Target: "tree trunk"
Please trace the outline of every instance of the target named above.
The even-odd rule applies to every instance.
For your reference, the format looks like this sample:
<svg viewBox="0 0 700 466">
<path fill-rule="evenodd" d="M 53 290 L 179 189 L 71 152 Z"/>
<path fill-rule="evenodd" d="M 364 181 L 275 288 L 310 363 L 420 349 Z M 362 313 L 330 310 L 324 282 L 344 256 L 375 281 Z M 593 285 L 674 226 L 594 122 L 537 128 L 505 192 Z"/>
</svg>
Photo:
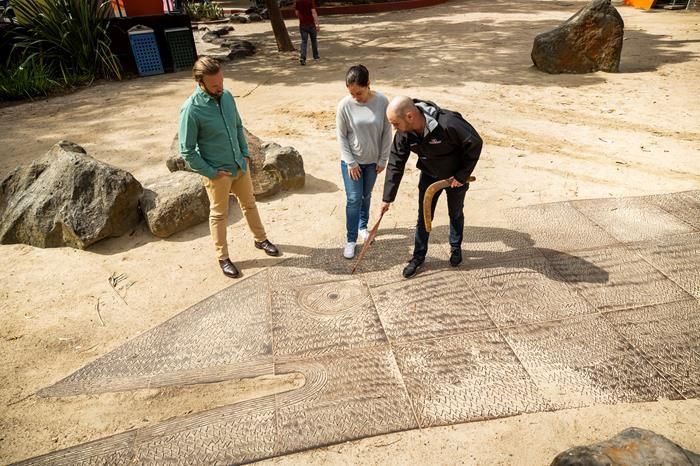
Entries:
<svg viewBox="0 0 700 466">
<path fill-rule="evenodd" d="M 265 0 L 266 5 L 277 44 L 278 48 L 278 51 L 282 52 L 291 51 L 296 51 L 293 45 L 282 17 L 278 2 L 278 0 Z"/>
</svg>

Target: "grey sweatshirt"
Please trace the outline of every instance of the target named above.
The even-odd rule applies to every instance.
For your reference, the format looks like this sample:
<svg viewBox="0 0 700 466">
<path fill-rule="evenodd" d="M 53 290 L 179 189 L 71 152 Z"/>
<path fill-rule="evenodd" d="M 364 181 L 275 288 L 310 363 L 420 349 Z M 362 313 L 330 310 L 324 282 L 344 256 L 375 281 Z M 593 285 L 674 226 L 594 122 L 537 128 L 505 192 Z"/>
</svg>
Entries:
<svg viewBox="0 0 700 466">
<path fill-rule="evenodd" d="M 367 164 L 376 163 L 380 166 L 386 166 L 391 148 L 392 140 L 391 126 L 386 116 L 386 111 L 388 104 L 388 99 L 376 90 L 374 96 L 366 103 L 358 103 L 349 95 L 342 99 L 337 106 L 336 119 L 336 132 L 341 152 L 341 159 L 353 168 L 359 164 Z"/>
</svg>

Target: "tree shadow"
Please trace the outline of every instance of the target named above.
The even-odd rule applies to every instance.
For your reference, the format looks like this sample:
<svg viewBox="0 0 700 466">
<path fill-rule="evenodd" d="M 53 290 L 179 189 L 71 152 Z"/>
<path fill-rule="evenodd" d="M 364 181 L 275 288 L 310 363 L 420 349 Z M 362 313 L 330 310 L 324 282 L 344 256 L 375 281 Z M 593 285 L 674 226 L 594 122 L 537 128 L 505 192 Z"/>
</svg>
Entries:
<svg viewBox="0 0 700 466">
<path fill-rule="evenodd" d="M 459 268 L 451 267 L 445 254 L 445 260 L 435 260 L 435 252 L 441 248 L 446 255 L 448 249 L 448 226 L 437 226 L 431 234 L 430 251 L 422 273 L 429 273 L 450 270 L 469 272 L 511 265 L 518 268 L 528 268 L 555 281 L 573 283 L 607 283 L 609 279 L 608 272 L 580 257 L 560 251 L 537 247 L 529 234 L 504 228 L 467 226 L 464 230 L 463 262 Z M 290 268 L 290 276 L 305 275 L 314 270 L 340 278 L 348 278 L 356 260 L 348 261 L 342 257 L 341 247 L 310 247 L 288 244 L 278 244 L 282 253 L 298 255 L 280 262 L 278 258 L 235 262 L 244 270 L 249 267 L 270 266 Z M 363 278 L 376 283 L 377 278 L 385 278 L 388 271 L 406 263 L 412 251 L 415 229 L 400 227 L 381 230 L 368 251 L 356 273 L 358 278 Z M 575 272 L 562 275 L 557 272 L 557 268 Z M 484 249 L 473 249 L 474 244 L 484 244 Z M 556 266 L 548 259 L 556 256 Z M 298 273 L 291 272 L 292 269 L 301 269 Z"/>
<path fill-rule="evenodd" d="M 322 62 L 305 67 L 299 67 L 295 54 L 278 54 L 271 33 L 247 34 L 246 39 L 259 45 L 262 52 L 245 60 L 245 67 L 235 62 L 227 66 L 240 81 L 290 85 L 324 83 L 341 80 L 348 66 L 361 62 L 373 71 L 374 81 L 378 83 L 388 82 L 399 87 L 416 88 L 440 85 L 448 87 L 474 82 L 505 85 L 552 86 L 571 88 L 601 83 L 606 80 L 604 73 L 549 75 L 533 67 L 530 55 L 535 36 L 559 26 L 588 2 L 542 2 L 537 4 L 505 1 L 489 2 L 478 0 L 470 3 L 449 3 L 422 9 L 363 15 L 324 17 L 324 21 L 334 25 L 336 30 L 319 36 Z M 650 34 L 640 30 L 627 29 L 622 52 L 621 73 L 633 73 L 654 70 L 663 64 L 688 62 L 698 55 L 681 48 L 690 41 L 672 41 L 667 36 Z M 293 42 L 298 46 L 300 42 L 298 30 L 289 22 L 288 26 Z"/>
<path fill-rule="evenodd" d="M 528 86 L 571 88 L 599 84 L 607 79 L 604 73 L 581 75 L 549 75 L 534 68 L 529 57 L 535 35 L 555 28 L 587 2 L 557 2 L 547 1 L 535 3 L 476 0 L 468 3 L 452 2 L 434 7 L 369 15 L 335 16 L 324 17 L 324 22 L 335 24 L 334 31 L 320 33 L 322 62 L 299 67 L 296 53 L 278 53 L 271 31 L 235 36 L 253 41 L 259 45 L 260 52 L 252 57 L 225 64 L 226 75 L 249 92 L 266 92 L 265 86 L 255 90 L 261 84 L 298 86 L 302 84 L 339 83 L 339 94 L 344 93 L 342 82 L 347 66 L 361 62 L 371 68 L 374 84 L 407 88 L 407 94 L 421 88 L 458 87 L 473 82 L 510 86 Z M 148 129 L 152 119 L 172 118 L 172 133 L 176 132 L 179 106 L 195 86 L 188 71 L 114 82 L 101 82 L 70 95 L 22 103 L 20 116 L 16 107 L 0 108 L 3 130 L 0 136 L 0 145 L 7 141 L 23 140 L 22 150 L 9 152 L 0 158 L 0 179 L 4 177 L 16 167 L 44 153 L 55 143 L 64 138 L 84 145 L 87 133 L 93 135 L 85 146 L 90 155 L 118 166 L 140 177 L 144 173 L 162 169 L 170 140 Z M 682 48 L 696 40 L 673 40 L 666 36 L 627 29 L 622 53 L 621 72 L 634 73 L 656 70 L 660 65 L 696 60 L 698 55 Z M 138 154 L 123 149 L 122 140 L 126 137 L 139 148 Z M 294 41 L 298 45 L 299 33 L 292 20 L 287 25 Z M 169 116 L 151 109 L 160 105 L 169 106 Z M 70 125 L 56 126 L 53 122 L 57 119 L 69 121 Z M 183 97 L 173 103 L 173 95 Z M 623 15 L 627 6 L 619 9 Z"/>
</svg>

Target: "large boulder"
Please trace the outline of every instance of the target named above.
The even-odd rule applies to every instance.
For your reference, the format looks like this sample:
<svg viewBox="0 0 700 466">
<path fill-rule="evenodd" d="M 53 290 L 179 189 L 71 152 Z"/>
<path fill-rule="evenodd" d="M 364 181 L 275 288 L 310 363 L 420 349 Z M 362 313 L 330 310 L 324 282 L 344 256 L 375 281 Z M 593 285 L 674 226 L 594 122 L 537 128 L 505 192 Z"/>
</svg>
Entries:
<svg viewBox="0 0 700 466">
<path fill-rule="evenodd" d="M 296 189 L 303 188 L 305 181 L 305 175 L 302 156 L 292 147 L 282 147 L 275 143 L 266 143 L 262 145 L 263 158 L 253 159 L 253 185 L 256 196 L 261 197 L 272 195 L 282 190 Z"/>
<path fill-rule="evenodd" d="M 192 170 L 182 157 L 180 152 L 179 143 L 179 138 L 177 133 L 176 133 L 171 143 L 169 150 L 168 155 L 165 162 L 167 167 L 170 172 L 181 171 L 192 171 Z"/>
<path fill-rule="evenodd" d="M 210 50 L 206 52 L 206 56 L 213 58 L 221 62 L 225 62 L 247 57 L 256 54 L 256 48 L 254 44 L 248 41 L 226 38 L 224 39 L 218 39 L 212 43 L 214 43 L 220 46 L 220 48 Z"/>
<path fill-rule="evenodd" d="M 625 430 L 605 441 L 590 445 L 576 447 L 565 451 L 556 456 L 550 466 L 640 466 L 659 465 L 692 466 L 700 465 L 700 455 L 684 449 L 668 439 L 649 430 L 632 427 Z"/>
<path fill-rule="evenodd" d="M 178 134 L 175 134 L 170 146 L 168 156 L 166 160 L 166 165 L 170 172 L 181 171 L 192 171 L 192 170 L 182 157 L 180 153 Z M 244 132 L 246 137 L 250 155 L 253 160 L 264 158 L 261 147 L 263 143 L 258 137 L 254 135 L 244 128 Z"/>
<path fill-rule="evenodd" d="M 292 147 L 282 147 L 274 143 L 264 143 L 256 136 L 250 133 L 246 128 L 245 132 L 251 160 L 251 173 L 255 195 L 260 198 L 274 194 L 282 190 L 303 188 L 305 181 L 305 174 L 302 156 Z M 175 135 L 170 147 L 170 151 L 165 164 L 171 172 L 183 170 L 192 171 L 180 155 L 178 135 Z"/>
<path fill-rule="evenodd" d="M 540 34 L 535 38 L 531 55 L 532 60 L 537 68 L 550 74 L 567 73 L 586 73 L 599 71 L 614 72 L 619 71 L 620 58 L 623 44 L 624 24 L 621 16 L 609 0 L 596 0 L 584 7 L 560 26 L 551 31 Z"/>
<path fill-rule="evenodd" d="M 244 40 L 235 40 L 231 41 L 229 40 L 222 45 L 230 50 L 228 57 L 229 60 L 233 60 L 239 58 L 243 58 L 254 55 L 256 52 L 256 48 L 254 44 L 248 41 Z"/>
<path fill-rule="evenodd" d="M 142 192 L 142 185 L 129 173 L 101 162 L 88 155 L 82 147 L 67 141 L 60 141 L 43 156 L 28 166 L 16 168 L 0 185 L 0 244 L 24 243 L 39 247 L 57 247 L 66 246 L 83 249 L 104 238 L 120 236 L 134 228 L 139 222 L 138 200 Z"/>
<path fill-rule="evenodd" d="M 236 14 L 234 14 L 228 18 L 230 22 L 241 23 L 246 23 L 250 22 L 247 17 L 246 15 Z"/>
<path fill-rule="evenodd" d="M 207 220 L 209 215 L 209 201 L 202 181 L 202 177 L 194 173 L 183 171 L 177 171 L 155 180 L 144 183 L 144 190 L 140 201 L 140 205 L 148 226 L 153 235 L 164 238 Z"/>
</svg>

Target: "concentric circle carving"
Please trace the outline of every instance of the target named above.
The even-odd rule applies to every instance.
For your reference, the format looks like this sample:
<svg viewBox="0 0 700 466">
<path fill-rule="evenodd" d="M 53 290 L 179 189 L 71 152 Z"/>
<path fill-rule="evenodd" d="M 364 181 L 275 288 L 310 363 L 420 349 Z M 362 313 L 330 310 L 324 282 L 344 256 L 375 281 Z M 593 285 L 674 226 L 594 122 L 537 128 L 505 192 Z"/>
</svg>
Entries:
<svg viewBox="0 0 700 466">
<path fill-rule="evenodd" d="M 309 313 L 322 316 L 332 316 L 358 310 L 367 304 L 369 300 L 369 295 L 365 286 L 362 282 L 355 280 L 332 282 L 328 283 L 305 286 L 299 289 L 297 293 L 297 302 L 302 309 Z"/>
</svg>

